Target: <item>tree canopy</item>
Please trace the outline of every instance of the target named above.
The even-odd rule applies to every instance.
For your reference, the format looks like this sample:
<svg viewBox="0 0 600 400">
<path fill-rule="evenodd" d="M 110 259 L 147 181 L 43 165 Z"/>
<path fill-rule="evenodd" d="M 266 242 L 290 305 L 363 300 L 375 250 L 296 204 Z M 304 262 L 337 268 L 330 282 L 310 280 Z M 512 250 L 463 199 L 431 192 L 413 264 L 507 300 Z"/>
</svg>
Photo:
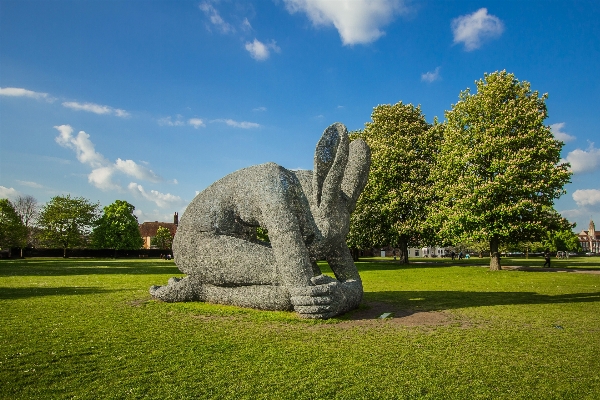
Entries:
<svg viewBox="0 0 600 400">
<path fill-rule="evenodd" d="M 564 193 L 563 186 L 569 182 L 571 174 L 566 163 L 560 163 L 560 152 L 564 143 L 556 140 L 544 121 L 547 117 L 546 94 L 540 96 L 537 91 L 532 91 L 528 82 L 517 80 L 513 74 L 502 71 L 484 75 L 483 79 L 475 82 L 477 91 L 474 95 L 467 89 L 460 93 L 459 100 L 446 115 L 444 137 L 432 176 L 439 199 L 432 209 L 431 220 L 437 228 L 442 239 L 456 242 L 476 240 L 489 242 L 491 255 L 490 269 L 501 269 L 498 248 L 500 243 L 541 239 L 547 230 L 558 229 L 561 225 L 560 218 L 553 208 L 553 201 Z"/>
<path fill-rule="evenodd" d="M 99 203 L 93 203 L 82 197 L 73 198 L 69 195 L 65 196 L 55 196 L 47 203 L 43 207 L 39 215 L 38 224 L 41 229 L 41 237 L 49 246 L 55 246 L 63 248 L 63 256 L 66 257 L 66 249 L 84 245 L 98 217 L 99 211 Z"/>
<path fill-rule="evenodd" d="M 22 222 L 13 205 L 8 199 L 0 199 L 0 248 L 22 247 L 26 244 L 27 236 L 27 230 L 25 226 Z"/>
<path fill-rule="evenodd" d="M 165 250 L 170 249 L 172 244 L 173 238 L 169 229 L 163 226 L 159 227 L 155 236 L 151 238 L 151 245 Z"/>
<path fill-rule="evenodd" d="M 127 249 L 137 249 L 141 248 L 143 244 L 143 240 L 140 235 L 139 226 L 137 217 L 133 213 L 135 207 L 126 201 L 121 200 L 117 200 L 108 206 L 104 207 L 104 212 L 97 222 L 92 235 L 92 246 L 96 248 L 105 248 L 118 250 Z"/>
<path fill-rule="evenodd" d="M 420 244 L 431 238 L 424 223 L 428 206 L 432 198 L 432 183 L 430 179 L 430 172 L 441 137 L 440 126 L 427 123 L 420 107 L 400 102 L 393 105 L 386 104 L 375 107 L 371 116 L 372 121 L 365 124 L 365 129 L 351 134 L 351 139 L 362 138 L 371 148 L 371 166 L 368 182 L 359 199 L 356 208 L 351 217 L 351 226 L 347 241 L 350 247 L 363 248 L 390 244 L 400 248 L 400 262 L 408 263 L 407 246 Z"/>
</svg>

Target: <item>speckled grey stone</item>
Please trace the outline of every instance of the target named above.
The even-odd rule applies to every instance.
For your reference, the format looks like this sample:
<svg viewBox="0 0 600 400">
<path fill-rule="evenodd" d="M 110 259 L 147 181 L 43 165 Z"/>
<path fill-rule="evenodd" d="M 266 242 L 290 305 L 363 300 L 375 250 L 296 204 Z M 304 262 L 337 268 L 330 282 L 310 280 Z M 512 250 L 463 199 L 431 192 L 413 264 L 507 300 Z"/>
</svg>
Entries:
<svg viewBox="0 0 600 400">
<path fill-rule="evenodd" d="M 217 181 L 196 196 L 181 218 L 173 243 L 173 250 L 176 266 L 187 275 L 184 279 L 171 278 L 166 286 L 152 286 L 149 291 L 154 298 L 169 302 L 186 301 L 201 301 L 270 310 L 294 310 L 301 316 L 307 318 L 328 318 L 341 314 L 358 306 L 363 296 L 362 282 L 345 241 L 349 228 L 349 217 L 367 180 L 370 163 L 370 149 L 364 141 L 356 140 L 350 143 L 344 124 L 336 123 L 326 129 L 316 147 L 313 171 L 291 171 L 273 163 L 262 164 L 239 170 Z M 323 275 L 315 261 L 321 259 L 327 260 L 337 279 Z M 268 230 L 270 243 L 261 242 L 255 233 L 258 227 Z"/>
</svg>

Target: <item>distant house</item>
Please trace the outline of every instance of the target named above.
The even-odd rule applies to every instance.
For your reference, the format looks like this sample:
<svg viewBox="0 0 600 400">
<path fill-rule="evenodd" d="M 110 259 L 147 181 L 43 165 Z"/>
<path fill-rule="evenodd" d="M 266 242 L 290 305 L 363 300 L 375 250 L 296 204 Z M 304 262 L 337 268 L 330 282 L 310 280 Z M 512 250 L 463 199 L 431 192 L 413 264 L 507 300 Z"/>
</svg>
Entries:
<svg viewBox="0 0 600 400">
<path fill-rule="evenodd" d="M 147 249 L 151 248 L 151 239 L 156 236 L 158 228 L 161 227 L 168 228 L 172 236 L 174 236 L 177 230 L 178 222 L 178 213 L 175 211 L 174 216 L 173 223 L 165 222 L 160 222 L 156 221 L 152 222 L 145 222 L 139 225 L 140 234 L 144 242 L 143 247 Z"/>
<path fill-rule="evenodd" d="M 600 232 L 595 231 L 595 226 L 593 221 L 591 219 L 588 230 L 582 230 L 578 235 L 581 246 L 583 251 L 586 252 L 600 253 Z"/>
</svg>

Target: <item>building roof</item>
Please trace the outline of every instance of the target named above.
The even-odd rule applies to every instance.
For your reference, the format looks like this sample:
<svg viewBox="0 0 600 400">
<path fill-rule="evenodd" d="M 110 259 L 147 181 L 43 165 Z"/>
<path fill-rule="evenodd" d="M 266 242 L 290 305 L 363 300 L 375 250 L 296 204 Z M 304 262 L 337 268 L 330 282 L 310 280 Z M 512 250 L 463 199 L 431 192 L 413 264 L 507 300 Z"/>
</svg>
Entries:
<svg viewBox="0 0 600 400">
<path fill-rule="evenodd" d="M 152 237 L 156 236 L 157 231 L 159 227 L 164 227 L 168 229 L 172 233 L 170 234 L 174 236 L 177 230 L 177 226 L 175 223 L 161 222 L 156 221 L 154 222 L 145 222 L 139 225 L 140 233 L 141 237 Z"/>
</svg>

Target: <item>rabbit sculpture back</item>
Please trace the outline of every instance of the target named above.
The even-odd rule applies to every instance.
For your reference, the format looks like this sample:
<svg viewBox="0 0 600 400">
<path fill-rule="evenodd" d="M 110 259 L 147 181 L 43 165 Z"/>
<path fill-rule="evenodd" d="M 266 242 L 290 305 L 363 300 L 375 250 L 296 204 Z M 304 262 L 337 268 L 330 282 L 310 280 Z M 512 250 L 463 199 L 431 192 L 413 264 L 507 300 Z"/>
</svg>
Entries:
<svg viewBox="0 0 600 400">
<path fill-rule="evenodd" d="M 176 266 L 187 275 L 184 279 L 171 278 L 166 286 L 152 286 L 149 291 L 154 298 L 169 302 L 186 301 L 201 301 L 270 310 L 294 310 L 301 316 L 307 318 L 329 318 L 357 307 L 363 296 L 362 282 L 345 241 L 349 228 L 349 217 L 367 181 L 370 164 L 370 149 L 363 140 L 350 141 L 344 124 L 336 123 L 326 129 L 316 147 L 313 171 L 291 171 L 273 163 L 257 165 L 234 172 L 217 181 L 196 196 L 181 218 L 173 243 L 173 250 Z M 327 260 L 337 279 L 323 275 L 315 262 L 322 259 Z M 260 228 L 268 232 L 268 242 L 260 240 L 256 230 Z"/>
</svg>

